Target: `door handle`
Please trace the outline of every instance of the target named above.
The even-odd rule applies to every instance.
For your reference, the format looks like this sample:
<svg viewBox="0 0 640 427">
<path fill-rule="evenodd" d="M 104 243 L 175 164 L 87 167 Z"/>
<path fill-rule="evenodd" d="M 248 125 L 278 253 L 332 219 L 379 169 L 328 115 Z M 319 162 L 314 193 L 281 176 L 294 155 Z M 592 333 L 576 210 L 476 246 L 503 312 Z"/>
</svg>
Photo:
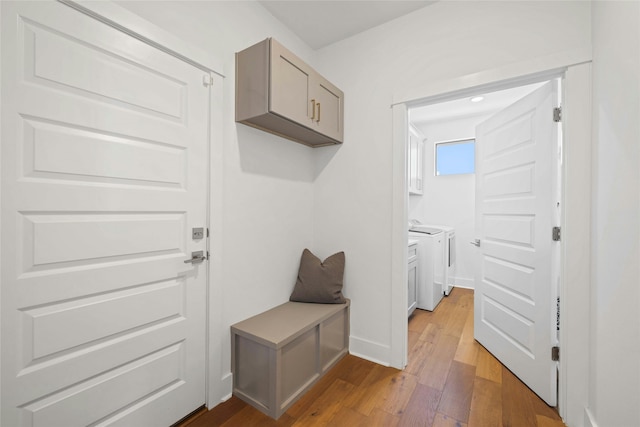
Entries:
<svg viewBox="0 0 640 427">
<path fill-rule="evenodd" d="M 475 239 L 474 241 L 470 241 L 469 243 L 477 247 L 480 247 L 481 245 L 481 240 L 479 239 Z"/>
<path fill-rule="evenodd" d="M 316 110 L 315 108 L 316 104 L 315 99 L 313 99 L 310 101 L 312 108 L 312 115 L 311 120 L 314 121 L 315 119 L 315 114 Z"/>
<path fill-rule="evenodd" d="M 208 258 L 204 256 L 203 251 L 195 251 L 191 253 L 192 257 L 189 259 L 182 262 L 187 263 L 197 264 L 202 262 Z"/>
<path fill-rule="evenodd" d="M 318 114 L 316 122 L 318 122 L 319 123 L 321 119 L 321 106 L 320 102 L 317 102 L 316 104 L 317 106 Z"/>
</svg>

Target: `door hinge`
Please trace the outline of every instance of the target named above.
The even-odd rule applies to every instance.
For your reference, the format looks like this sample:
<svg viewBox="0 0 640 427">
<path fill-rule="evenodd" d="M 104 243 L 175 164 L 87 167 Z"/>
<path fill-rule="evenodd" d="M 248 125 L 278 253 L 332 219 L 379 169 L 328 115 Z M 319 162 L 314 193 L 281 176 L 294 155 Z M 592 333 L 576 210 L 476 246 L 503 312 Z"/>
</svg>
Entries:
<svg viewBox="0 0 640 427">
<path fill-rule="evenodd" d="M 560 350 L 559 346 L 553 346 L 551 350 L 551 357 L 552 361 L 559 361 L 560 354 Z"/>
<path fill-rule="evenodd" d="M 562 118 L 562 109 L 561 107 L 557 107 L 553 109 L 553 118 L 554 122 L 560 122 Z"/>
<path fill-rule="evenodd" d="M 209 74 L 204 74 L 203 77 L 203 86 L 208 87 L 212 85 L 213 83 L 213 79 L 211 75 Z"/>
<path fill-rule="evenodd" d="M 208 238 L 210 237 L 210 233 L 209 228 L 206 228 L 206 237 Z"/>
<path fill-rule="evenodd" d="M 555 226 L 552 230 L 552 240 L 555 241 L 560 241 L 561 239 L 561 227 Z"/>
<path fill-rule="evenodd" d="M 209 260 L 210 259 L 210 255 L 209 251 L 206 251 L 206 260 Z"/>
</svg>

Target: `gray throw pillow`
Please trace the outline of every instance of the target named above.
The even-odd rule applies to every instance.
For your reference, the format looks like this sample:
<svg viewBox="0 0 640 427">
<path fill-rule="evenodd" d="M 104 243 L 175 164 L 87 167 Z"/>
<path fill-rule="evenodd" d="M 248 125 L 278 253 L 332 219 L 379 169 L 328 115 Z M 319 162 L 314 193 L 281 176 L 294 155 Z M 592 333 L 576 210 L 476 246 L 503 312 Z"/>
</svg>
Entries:
<svg viewBox="0 0 640 427">
<path fill-rule="evenodd" d="M 345 262 L 345 257 L 344 252 L 339 252 L 322 261 L 314 255 L 307 248 L 302 253 L 298 275 L 296 283 L 293 292 L 290 297 L 290 301 L 313 303 L 327 303 L 332 304 L 345 303 L 346 301 L 342 293 Z"/>
</svg>

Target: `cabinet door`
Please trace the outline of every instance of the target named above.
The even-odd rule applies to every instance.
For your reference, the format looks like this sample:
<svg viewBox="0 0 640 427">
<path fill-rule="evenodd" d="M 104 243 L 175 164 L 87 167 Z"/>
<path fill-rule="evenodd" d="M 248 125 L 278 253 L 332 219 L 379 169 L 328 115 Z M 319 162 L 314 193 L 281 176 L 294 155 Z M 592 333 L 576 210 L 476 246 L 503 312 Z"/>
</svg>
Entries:
<svg viewBox="0 0 640 427">
<path fill-rule="evenodd" d="M 269 111 L 308 127 L 312 125 L 310 115 L 312 107 L 310 102 L 309 91 L 311 83 L 311 77 L 315 72 L 296 56 L 276 41 L 271 38 L 271 52 L 270 56 L 271 62 L 270 89 Z"/>
<path fill-rule="evenodd" d="M 421 138 L 417 138 L 417 144 L 416 153 L 417 153 L 415 178 L 416 182 L 415 188 L 417 194 L 423 194 L 424 172 L 423 160 L 424 158 L 424 143 Z"/>
<path fill-rule="evenodd" d="M 417 305 L 417 267 L 418 265 L 416 259 L 408 264 L 408 317 L 412 314 L 415 309 Z"/>
<path fill-rule="evenodd" d="M 409 137 L 407 154 L 408 156 L 407 162 L 408 184 L 409 194 L 418 194 L 417 183 L 418 157 L 418 145 L 417 138 L 412 134 L 410 134 Z"/>
<path fill-rule="evenodd" d="M 325 79 L 316 73 L 313 77 L 311 84 L 310 95 L 311 99 L 309 103 L 314 110 L 311 113 L 313 129 L 338 141 L 343 141 L 343 94 L 340 90 Z"/>
<path fill-rule="evenodd" d="M 412 194 L 423 195 L 423 143 L 422 138 L 415 134 L 413 130 L 410 130 L 409 137 L 407 154 L 408 158 L 407 160 L 408 186 L 409 193 Z"/>
</svg>

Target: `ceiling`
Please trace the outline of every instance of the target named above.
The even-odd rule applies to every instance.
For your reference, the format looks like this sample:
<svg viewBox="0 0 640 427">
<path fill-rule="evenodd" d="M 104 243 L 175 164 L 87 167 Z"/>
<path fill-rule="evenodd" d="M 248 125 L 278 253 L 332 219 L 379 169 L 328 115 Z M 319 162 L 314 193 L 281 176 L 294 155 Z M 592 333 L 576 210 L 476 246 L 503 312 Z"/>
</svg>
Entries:
<svg viewBox="0 0 640 427">
<path fill-rule="evenodd" d="M 386 0 L 380 1 L 358 0 L 291 0 L 287 1 L 265 0 L 258 1 L 275 17 L 296 34 L 314 50 L 321 48 L 392 20 L 434 3 L 436 1 L 414 0 Z"/>
<path fill-rule="evenodd" d="M 450 101 L 443 102 L 410 109 L 409 113 L 410 117 L 410 122 L 417 125 L 436 121 L 457 119 L 496 112 L 506 107 L 515 102 L 544 84 L 543 82 L 508 89 L 480 94 L 484 99 L 479 102 L 471 102 L 471 97 L 467 97 Z"/>
<path fill-rule="evenodd" d="M 261 5 L 312 48 L 316 50 L 430 5 L 437 1 L 414 0 L 258 0 Z M 541 83 L 483 94 L 484 98 L 483 102 L 473 103 L 467 98 L 412 108 L 410 112 L 410 121 L 415 124 L 431 122 L 439 120 L 447 120 L 497 112 L 536 89 Z"/>
</svg>

